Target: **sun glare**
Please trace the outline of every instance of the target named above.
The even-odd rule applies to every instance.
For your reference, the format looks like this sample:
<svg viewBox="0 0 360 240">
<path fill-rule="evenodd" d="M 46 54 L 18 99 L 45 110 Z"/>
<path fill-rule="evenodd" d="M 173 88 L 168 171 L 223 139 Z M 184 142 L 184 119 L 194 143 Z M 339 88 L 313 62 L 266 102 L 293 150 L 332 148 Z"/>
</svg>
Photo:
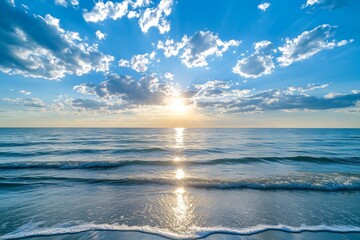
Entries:
<svg viewBox="0 0 360 240">
<path fill-rule="evenodd" d="M 183 169 L 177 169 L 176 174 L 176 179 L 181 180 L 185 178 L 185 173 Z"/>
<path fill-rule="evenodd" d="M 175 97 L 169 100 L 169 105 L 168 105 L 170 109 L 174 112 L 179 113 L 184 113 L 186 109 L 186 105 L 184 99 L 177 97 Z"/>
<path fill-rule="evenodd" d="M 175 192 L 177 194 L 184 194 L 185 192 L 184 188 L 182 187 L 178 188 L 177 188 Z"/>
</svg>

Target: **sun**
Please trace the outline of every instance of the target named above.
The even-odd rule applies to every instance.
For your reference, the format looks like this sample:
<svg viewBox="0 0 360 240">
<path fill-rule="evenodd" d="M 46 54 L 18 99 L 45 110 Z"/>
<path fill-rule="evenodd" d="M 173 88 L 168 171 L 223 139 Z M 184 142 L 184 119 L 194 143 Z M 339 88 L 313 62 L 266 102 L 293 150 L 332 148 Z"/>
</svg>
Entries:
<svg viewBox="0 0 360 240">
<path fill-rule="evenodd" d="M 169 98 L 169 102 L 168 106 L 171 111 L 178 113 L 184 113 L 186 109 L 186 105 L 184 99 L 179 97 L 174 97 L 170 99 Z"/>
</svg>

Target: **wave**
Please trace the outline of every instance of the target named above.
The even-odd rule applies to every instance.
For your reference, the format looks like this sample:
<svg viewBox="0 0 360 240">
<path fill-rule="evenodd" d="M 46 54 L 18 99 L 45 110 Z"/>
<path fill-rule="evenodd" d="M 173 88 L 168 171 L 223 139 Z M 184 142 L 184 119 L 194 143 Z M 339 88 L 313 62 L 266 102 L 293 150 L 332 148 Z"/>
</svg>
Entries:
<svg viewBox="0 0 360 240">
<path fill-rule="evenodd" d="M 180 163 L 182 166 L 203 165 L 235 164 L 267 163 L 269 164 L 274 163 L 290 164 L 294 162 L 305 162 L 321 164 L 333 163 L 336 164 L 355 164 L 360 163 L 360 158 L 356 157 L 344 158 L 336 158 L 314 157 L 298 156 L 296 157 L 266 157 L 256 158 L 252 157 L 238 158 L 227 158 L 208 160 L 188 160 L 179 162 L 175 162 L 171 160 L 132 160 L 110 161 L 37 161 L 26 161 L 2 163 L 0 165 L 0 169 L 8 169 L 6 170 L 15 169 L 60 169 L 64 170 L 69 169 L 98 169 L 115 168 L 132 165 L 153 166 L 173 166 Z M 156 148 L 154 149 L 147 149 L 142 151 L 161 151 Z"/>
<path fill-rule="evenodd" d="M 5 188 L 23 187 L 24 186 L 31 186 L 33 185 L 29 183 L 25 183 L 11 182 L 0 182 L 0 188 L 4 189 Z"/>
<path fill-rule="evenodd" d="M 0 147 L 17 147 L 32 146 L 41 145 L 50 144 L 54 142 L 2 142 L 1 144 L 0 142 Z"/>
<path fill-rule="evenodd" d="M 0 152 L 0 155 L 4 157 L 26 157 L 37 156 L 58 155 L 63 156 L 77 154 L 113 154 L 130 153 L 134 152 L 135 153 L 145 153 L 152 152 L 167 151 L 167 150 L 163 148 L 154 147 L 152 148 L 137 148 L 115 149 L 74 149 L 60 150 L 44 151 L 22 152 L 16 152 L 6 151 Z"/>
<path fill-rule="evenodd" d="M 59 226 L 44 228 L 35 227 L 30 229 L 24 226 L 12 233 L 10 233 L 0 236 L 0 240 L 4 240 L 24 238 L 46 236 L 51 236 L 80 233 L 91 231 L 110 231 L 133 232 L 151 234 L 170 239 L 195 239 L 204 238 L 216 234 L 243 235 L 252 235 L 268 231 L 276 231 L 288 233 L 318 232 L 341 233 L 343 234 L 348 233 L 360 233 L 360 227 L 356 226 L 351 226 L 335 225 L 331 226 L 325 225 L 321 225 L 309 226 L 305 225 L 298 227 L 283 225 L 260 225 L 251 227 L 235 229 L 223 227 L 190 227 L 185 233 L 172 231 L 168 229 L 158 227 L 146 226 L 133 226 L 109 224 L 100 224 L 86 223 L 88 224 L 75 225 L 63 224 L 63 226 Z"/>
<path fill-rule="evenodd" d="M 181 186 L 206 189 L 226 189 L 230 190 L 234 189 L 275 190 L 303 190 L 326 191 L 356 191 L 360 190 L 360 174 L 304 174 L 292 176 L 282 176 L 263 178 L 255 178 L 236 180 L 216 179 L 194 178 L 186 178 L 182 180 L 163 178 L 145 178 L 147 177 L 113 179 L 95 178 L 58 177 L 17 177 L 13 178 L 5 177 L 0 177 L 0 185 L 4 185 L 8 184 L 10 187 L 13 182 L 18 186 L 22 183 L 26 186 L 45 184 L 57 184 L 61 185 L 63 182 L 72 183 L 104 185 L 146 185 Z"/>
<path fill-rule="evenodd" d="M 144 143 L 148 142 L 146 140 L 136 139 L 117 139 L 107 140 L 103 139 L 99 140 L 79 139 L 77 139 L 73 141 L 59 141 L 59 139 L 49 139 L 46 141 L 40 141 L 18 142 L 0 142 L 0 148 L 5 147 L 24 147 L 42 145 L 65 145 L 67 146 L 76 144 L 81 145 L 94 145 L 115 144 L 127 144 L 140 143 Z"/>
<path fill-rule="evenodd" d="M 94 155 L 109 154 L 137 153 L 162 152 L 170 152 L 175 149 L 169 148 L 154 147 L 142 148 L 130 148 L 116 149 L 116 146 L 113 145 L 114 149 L 109 148 L 107 149 L 86 148 L 74 149 L 66 149 L 50 150 L 28 151 L 21 152 L 17 151 L 0 151 L 0 155 L 4 157 L 24 157 L 47 156 L 64 156 L 80 154 L 90 154 Z M 195 155 L 207 153 L 224 153 L 228 152 L 228 149 L 214 148 L 210 148 L 206 149 L 186 149 L 182 152 L 192 155 Z M 23 143 L 15 143 L 16 146 L 21 146 Z"/>
</svg>

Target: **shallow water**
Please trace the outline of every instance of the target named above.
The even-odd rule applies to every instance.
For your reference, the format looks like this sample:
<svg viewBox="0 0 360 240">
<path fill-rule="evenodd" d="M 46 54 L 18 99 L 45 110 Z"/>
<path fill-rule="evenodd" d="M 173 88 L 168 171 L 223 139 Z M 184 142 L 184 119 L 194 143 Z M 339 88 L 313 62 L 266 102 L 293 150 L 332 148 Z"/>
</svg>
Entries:
<svg viewBox="0 0 360 240">
<path fill-rule="evenodd" d="M 0 129 L 0 239 L 49 236 L 61 239 L 89 239 L 134 238 L 139 239 L 168 238 L 182 239 L 203 237 L 217 239 L 315 239 L 358 239 L 360 234 L 360 130 L 356 129 Z"/>
</svg>

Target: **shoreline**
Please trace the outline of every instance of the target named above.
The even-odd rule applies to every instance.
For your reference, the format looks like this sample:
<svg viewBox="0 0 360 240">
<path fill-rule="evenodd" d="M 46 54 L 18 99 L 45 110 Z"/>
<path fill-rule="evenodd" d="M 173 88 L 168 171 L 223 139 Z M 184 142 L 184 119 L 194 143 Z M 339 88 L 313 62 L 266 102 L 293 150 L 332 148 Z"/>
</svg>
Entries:
<svg viewBox="0 0 360 240">
<path fill-rule="evenodd" d="M 352 240 L 356 240 L 360 238 L 360 232 L 339 233 L 335 232 L 326 232 L 322 231 L 316 232 L 308 232 L 294 233 L 277 230 L 267 230 L 262 232 L 248 235 L 233 234 L 225 233 L 214 233 L 205 237 L 185 238 L 180 238 L 183 239 L 193 239 L 216 240 L 254 240 L 284 239 L 293 240 L 311 239 L 324 240 L 338 240 L 343 239 Z M 173 238 L 161 236 L 156 234 L 136 231 L 99 230 L 95 231 L 91 230 L 89 231 L 74 233 L 69 233 L 57 235 L 39 236 L 30 236 L 15 239 L 22 239 L 45 240 L 52 239 L 56 240 L 89 239 L 105 239 L 109 240 L 124 239 L 158 240 L 180 239 L 179 238 Z M 6 239 L 14 239 L 12 238 L 3 238 Z"/>
<path fill-rule="evenodd" d="M 238 229 L 233 229 L 218 227 L 192 227 L 186 234 L 178 233 L 168 230 L 160 228 L 147 226 L 133 226 L 121 225 L 99 224 L 84 224 L 82 225 L 62 227 L 42 228 L 36 228 L 20 231 L 16 230 L 15 232 L 6 234 L 0 237 L 0 240 L 31 238 L 45 239 L 49 238 L 53 239 L 58 237 L 67 239 L 67 235 L 71 239 L 77 235 L 82 235 L 86 236 L 96 232 L 99 235 L 104 235 L 104 239 L 109 239 L 109 236 L 116 235 L 121 239 L 122 235 L 137 234 L 147 238 L 145 239 L 200 239 L 219 239 L 215 236 L 221 236 L 227 239 L 233 236 L 241 237 L 246 235 L 247 239 L 257 236 L 255 239 L 269 239 L 268 235 L 279 236 L 275 239 L 282 239 L 282 235 L 287 236 L 286 239 L 292 239 L 288 237 L 294 235 L 308 236 L 307 239 L 319 239 L 318 236 L 325 236 L 325 239 L 339 239 L 330 237 L 334 236 L 343 235 L 355 236 L 356 238 L 360 237 L 360 228 L 355 226 L 327 226 L 325 225 L 294 227 L 283 225 L 270 226 L 264 225 Z M 307 235 L 313 235 L 313 234 L 317 235 L 317 238 L 311 238 Z"/>
</svg>

